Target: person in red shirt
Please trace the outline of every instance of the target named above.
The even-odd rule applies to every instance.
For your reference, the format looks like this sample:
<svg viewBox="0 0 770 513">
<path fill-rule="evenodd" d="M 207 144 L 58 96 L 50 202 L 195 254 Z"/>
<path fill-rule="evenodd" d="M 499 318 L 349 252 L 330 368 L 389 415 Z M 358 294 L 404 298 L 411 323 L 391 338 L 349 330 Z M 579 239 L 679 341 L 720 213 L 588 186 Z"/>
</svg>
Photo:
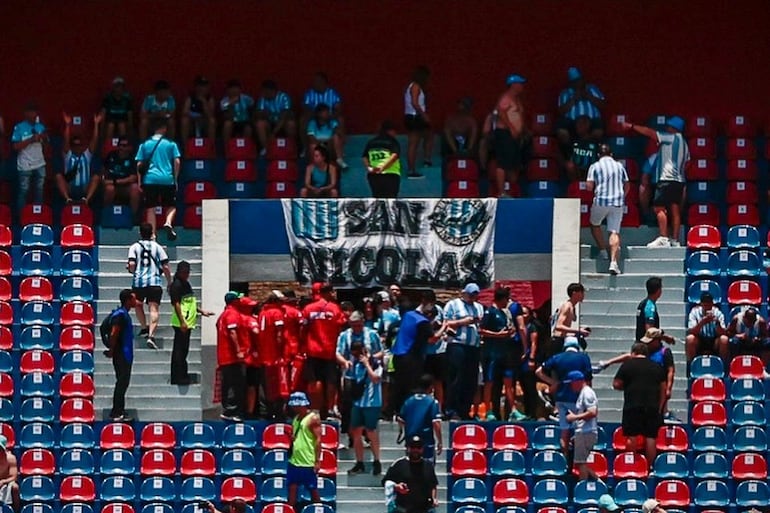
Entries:
<svg viewBox="0 0 770 513">
<path fill-rule="evenodd" d="M 259 334 L 257 338 L 257 362 L 262 368 L 262 383 L 267 409 L 268 420 L 275 420 L 283 413 L 283 400 L 288 398 L 289 389 L 288 382 L 288 371 L 283 360 L 284 348 L 284 314 L 282 303 L 285 297 L 279 290 L 272 290 L 259 314 L 257 321 L 259 329 Z"/>
<path fill-rule="evenodd" d="M 245 397 L 245 415 L 247 419 L 259 419 L 259 406 L 258 402 L 259 394 L 259 388 L 262 381 L 262 368 L 258 361 L 258 340 L 259 332 L 257 315 L 258 311 L 258 306 L 253 308 L 248 308 L 244 306 L 241 312 L 243 321 L 247 327 L 248 331 L 249 341 L 248 349 L 245 356 L 245 384 L 246 388 Z"/>
<path fill-rule="evenodd" d="M 313 294 L 318 290 L 318 298 L 303 309 L 302 313 L 305 323 L 304 336 L 306 344 L 307 359 L 304 368 L 304 372 L 308 385 L 308 394 L 314 409 L 326 413 L 325 417 L 340 417 L 336 407 L 336 399 L 340 377 L 339 371 L 336 361 L 336 344 L 340 331 L 346 320 L 339 306 L 335 301 L 335 295 L 333 287 L 329 284 L 313 284 Z"/>
<path fill-rule="evenodd" d="M 303 321 L 302 312 L 298 305 L 298 300 L 294 291 L 290 289 L 285 289 L 283 293 L 285 297 L 283 301 L 282 307 L 284 315 L 284 328 L 283 332 L 284 346 L 284 352 L 283 357 L 289 369 L 290 377 L 290 386 L 291 390 L 304 390 L 306 387 L 302 378 L 301 371 L 304 365 L 305 353 L 304 347 L 301 347 L 301 332 Z"/>
<path fill-rule="evenodd" d="M 242 305 L 250 303 L 252 308 L 256 303 L 239 293 L 230 291 L 224 297 L 226 307 L 217 320 L 217 361 L 221 377 L 221 401 L 223 410 L 220 416 L 223 420 L 238 422 L 242 421 L 245 402 L 245 359 L 249 346 L 248 326 L 244 323 L 241 311 Z"/>
</svg>

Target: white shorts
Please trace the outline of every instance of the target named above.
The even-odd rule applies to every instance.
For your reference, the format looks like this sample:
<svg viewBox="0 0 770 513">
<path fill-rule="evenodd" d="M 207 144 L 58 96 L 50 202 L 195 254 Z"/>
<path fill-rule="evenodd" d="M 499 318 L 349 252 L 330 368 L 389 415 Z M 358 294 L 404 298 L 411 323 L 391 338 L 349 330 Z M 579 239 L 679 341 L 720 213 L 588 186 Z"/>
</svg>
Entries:
<svg viewBox="0 0 770 513">
<path fill-rule="evenodd" d="M 0 503 L 8 505 L 12 505 L 13 501 L 12 489 L 12 485 L 9 483 L 0 486 Z"/>
<path fill-rule="evenodd" d="M 589 222 L 593 226 L 599 226 L 606 218 L 607 222 L 607 228 L 609 232 L 618 233 L 620 232 L 621 223 L 623 215 L 623 207 L 601 206 L 594 204 L 591 206 Z"/>
</svg>

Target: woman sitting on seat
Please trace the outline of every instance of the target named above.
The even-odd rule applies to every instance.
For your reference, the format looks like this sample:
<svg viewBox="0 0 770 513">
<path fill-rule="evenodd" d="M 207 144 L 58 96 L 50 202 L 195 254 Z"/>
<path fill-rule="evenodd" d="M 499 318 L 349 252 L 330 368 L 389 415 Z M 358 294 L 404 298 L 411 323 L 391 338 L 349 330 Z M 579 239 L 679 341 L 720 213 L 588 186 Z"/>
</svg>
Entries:
<svg viewBox="0 0 770 513">
<path fill-rule="evenodd" d="M 336 163 L 331 162 L 329 150 L 325 144 L 317 144 L 314 149 L 312 155 L 312 162 L 306 168 L 304 186 L 300 192 L 300 197 L 305 198 L 336 198 L 339 196 L 338 191 L 338 168 Z"/>
</svg>

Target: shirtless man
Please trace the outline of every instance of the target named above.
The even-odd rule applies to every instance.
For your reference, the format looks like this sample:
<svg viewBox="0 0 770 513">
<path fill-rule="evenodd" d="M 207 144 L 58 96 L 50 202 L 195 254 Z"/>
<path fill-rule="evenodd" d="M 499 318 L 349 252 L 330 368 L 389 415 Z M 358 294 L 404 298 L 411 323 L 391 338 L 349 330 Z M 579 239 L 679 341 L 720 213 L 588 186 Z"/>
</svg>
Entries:
<svg viewBox="0 0 770 513">
<path fill-rule="evenodd" d="M 7 449 L 8 439 L 4 436 L 0 434 L 0 503 L 12 506 L 14 512 L 18 513 L 20 510 L 20 499 L 19 486 L 17 482 L 18 474 L 17 460 L 14 454 Z"/>
<path fill-rule="evenodd" d="M 443 136 L 444 150 L 444 155 L 463 155 L 467 156 L 472 155 L 476 149 L 476 145 L 478 136 L 478 123 L 471 113 L 472 105 L 472 99 L 469 97 L 463 97 L 458 101 L 457 110 L 446 119 Z"/>
<path fill-rule="evenodd" d="M 576 305 L 584 300 L 585 292 L 584 286 L 579 283 L 572 283 L 567 287 L 568 300 L 564 302 L 554 314 L 554 319 L 552 322 L 552 343 L 551 354 L 557 354 L 562 352 L 564 340 L 566 336 L 573 335 L 577 337 L 581 346 L 585 351 L 586 344 L 584 338 L 590 334 L 590 328 L 581 328 L 577 326 L 573 327 L 573 322 L 577 321 Z"/>
<path fill-rule="evenodd" d="M 524 131 L 524 111 L 520 96 L 526 79 L 518 74 L 509 75 L 506 81 L 508 88 L 501 96 L 497 103 L 496 109 L 498 113 L 494 134 L 494 149 L 497 161 L 497 167 L 495 171 L 495 180 L 498 193 L 501 197 L 508 196 L 505 192 L 505 181 L 507 176 L 511 183 L 517 182 L 522 165 L 522 143 L 521 139 Z"/>
</svg>

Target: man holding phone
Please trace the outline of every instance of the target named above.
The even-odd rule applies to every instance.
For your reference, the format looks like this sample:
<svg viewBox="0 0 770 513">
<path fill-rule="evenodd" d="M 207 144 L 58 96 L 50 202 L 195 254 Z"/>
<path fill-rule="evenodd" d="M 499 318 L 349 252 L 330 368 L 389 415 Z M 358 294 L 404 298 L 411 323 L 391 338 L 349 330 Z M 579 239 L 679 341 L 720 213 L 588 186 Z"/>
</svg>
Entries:
<svg viewBox="0 0 770 513">
<path fill-rule="evenodd" d="M 700 299 L 700 304 L 692 308 L 688 316 L 688 329 L 685 342 L 686 359 L 690 363 L 697 355 L 708 353 L 717 353 L 725 362 L 729 362 L 729 349 L 724 316 L 720 309 L 714 307 L 713 296 L 707 292 L 702 292 Z"/>
<path fill-rule="evenodd" d="M 407 442 L 407 455 L 395 461 L 387 471 L 382 481 L 385 488 L 386 504 L 388 513 L 427 513 L 434 510 L 438 505 L 437 491 L 438 481 L 434 467 L 431 463 L 423 458 L 423 442 L 419 436 L 413 436 Z"/>
</svg>

